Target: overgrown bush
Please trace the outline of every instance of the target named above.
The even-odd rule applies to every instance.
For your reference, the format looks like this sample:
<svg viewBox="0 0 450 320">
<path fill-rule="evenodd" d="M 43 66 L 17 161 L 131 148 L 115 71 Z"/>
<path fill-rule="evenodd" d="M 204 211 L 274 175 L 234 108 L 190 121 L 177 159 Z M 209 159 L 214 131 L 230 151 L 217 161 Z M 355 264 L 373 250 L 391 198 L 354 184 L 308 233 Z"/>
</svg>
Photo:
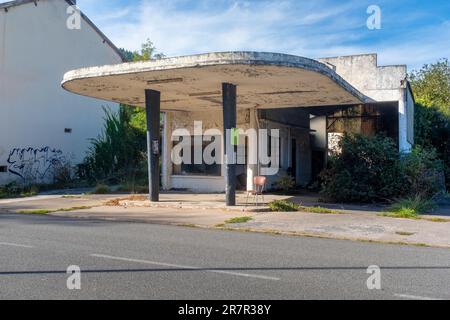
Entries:
<svg viewBox="0 0 450 320">
<path fill-rule="evenodd" d="M 424 147 L 425 148 L 432 148 L 436 150 L 436 156 L 442 160 L 443 170 L 445 177 L 447 190 L 450 190 L 450 116 L 444 113 L 440 108 L 433 106 L 425 106 L 421 104 L 415 104 L 415 140 L 416 144 Z"/>
<path fill-rule="evenodd" d="M 39 191 L 39 186 L 35 185 L 20 185 L 16 182 L 12 182 L 0 187 L 0 199 L 5 198 L 27 197 L 36 195 Z"/>
<path fill-rule="evenodd" d="M 380 135 L 371 137 L 357 134 L 355 135 L 345 135 L 340 143 L 341 153 L 331 156 L 329 168 L 322 172 L 321 177 L 323 181 L 321 193 L 324 198 L 332 201 L 351 202 L 391 201 L 397 198 L 419 196 L 425 198 L 429 198 L 442 190 L 444 178 L 442 174 L 442 163 L 433 149 L 425 149 L 421 147 L 416 147 L 411 154 L 400 154 L 393 140 Z"/>
<path fill-rule="evenodd" d="M 53 177 L 53 187 L 58 188 L 64 188 L 75 185 L 74 184 L 74 168 L 70 161 L 66 160 L 67 161 L 55 163 L 52 169 Z"/>
<path fill-rule="evenodd" d="M 98 184 L 100 185 L 97 185 L 92 193 L 95 194 L 107 194 L 111 191 L 110 190 L 108 186 L 103 184 Z"/>
<path fill-rule="evenodd" d="M 435 195 L 445 190 L 445 179 L 442 162 L 438 157 L 437 153 L 433 148 L 425 149 L 419 145 L 413 149 L 411 153 L 404 155 L 401 162 L 401 173 L 406 183 L 404 187 L 407 194 L 416 198 L 420 198 L 424 199 L 431 198 Z"/>
<path fill-rule="evenodd" d="M 84 163 L 78 167 L 78 175 L 82 178 L 96 183 L 115 184 L 121 184 L 125 183 L 134 185 L 137 179 L 143 180 L 147 176 L 146 169 L 146 137 L 141 131 L 133 127 L 130 123 L 130 114 L 126 107 L 121 107 L 118 112 L 112 112 L 110 109 L 104 108 L 105 116 L 105 120 L 103 132 L 98 138 L 92 139 L 90 149 Z"/>
<path fill-rule="evenodd" d="M 447 190 L 450 190 L 450 63 L 448 59 L 441 59 L 434 63 L 425 65 L 419 70 L 413 71 L 409 76 L 409 80 L 414 93 L 416 102 L 415 109 L 415 143 L 426 148 L 432 147 L 436 149 L 438 157 L 443 161 L 444 167 L 444 172 L 446 176 Z"/>
<path fill-rule="evenodd" d="M 360 134 L 355 135 L 344 135 L 340 143 L 340 147 L 341 153 L 330 156 L 330 167 L 321 173 L 322 185 L 321 194 L 327 199 L 342 202 L 367 202 L 375 200 L 383 200 L 400 195 L 404 189 L 398 150 L 392 139 L 381 136 L 368 137 Z"/>
<path fill-rule="evenodd" d="M 285 192 L 292 190 L 296 185 L 295 179 L 294 178 L 290 176 L 285 174 L 280 177 L 275 184 L 275 188 Z"/>
</svg>

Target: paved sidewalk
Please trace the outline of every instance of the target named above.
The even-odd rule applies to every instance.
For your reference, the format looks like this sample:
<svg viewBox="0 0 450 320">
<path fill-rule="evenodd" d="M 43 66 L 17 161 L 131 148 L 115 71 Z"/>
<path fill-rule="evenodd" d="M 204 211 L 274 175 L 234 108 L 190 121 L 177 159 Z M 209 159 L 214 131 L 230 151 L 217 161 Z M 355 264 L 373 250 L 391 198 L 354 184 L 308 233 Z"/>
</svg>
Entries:
<svg viewBox="0 0 450 320">
<path fill-rule="evenodd" d="M 172 193 L 162 195 L 162 202 L 158 204 L 151 204 L 142 196 L 119 196 L 115 195 L 77 196 L 45 196 L 22 199 L 4 200 L 0 201 L 0 212 L 16 212 L 24 210 L 45 209 L 49 210 L 68 209 L 67 211 L 52 212 L 52 215 L 67 217 L 90 218 L 120 221 L 131 221 L 151 223 L 202 227 L 207 228 L 221 228 L 245 231 L 266 232 L 278 234 L 288 234 L 365 241 L 374 241 L 445 247 L 450 248 L 450 218 L 441 216 L 449 222 L 437 222 L 422 220 L 398 219 L 380 216 L 376 206 L 352 206 L 326 205 L 338 209 L 343 214 L 324 214 L 300 212 L 285 213 L 242 211 L 243 206 L 234 209 L 228 208 L 223 204 L 224 195 L 196 195 Z M 266 201 L 288 198 L 292 201 L 301 202 L 304 206 L 317 204 L 313 196 L 295 197 L 273 195 L 266 197 Z M 243 216 L 251 218 L 249 222 L 237 224 L 225 223 L 230 219 Z M 240 194 L 238 198 L 241 205 L 245 195 Z"/>
</svg>

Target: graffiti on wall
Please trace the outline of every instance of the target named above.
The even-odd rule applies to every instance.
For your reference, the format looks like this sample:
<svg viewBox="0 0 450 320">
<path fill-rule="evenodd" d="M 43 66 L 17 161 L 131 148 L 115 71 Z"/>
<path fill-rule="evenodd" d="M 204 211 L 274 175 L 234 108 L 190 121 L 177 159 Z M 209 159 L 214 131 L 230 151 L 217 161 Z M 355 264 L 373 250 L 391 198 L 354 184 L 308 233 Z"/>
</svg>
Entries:
<svg viewBox="0 0 450 320">
<path fill-rule="evenodd" d="M 29 147 L 27 148 L 16 148 L 11 150 L 7 161 L 8 165 L 8 172 L 21 178 L 25 181 L 43 182 L 52 179 L 56 168 L 60 168 L 67 162 L 66 158 L 61 150 L 48 147 L 38 148 Z"/>
</svg>

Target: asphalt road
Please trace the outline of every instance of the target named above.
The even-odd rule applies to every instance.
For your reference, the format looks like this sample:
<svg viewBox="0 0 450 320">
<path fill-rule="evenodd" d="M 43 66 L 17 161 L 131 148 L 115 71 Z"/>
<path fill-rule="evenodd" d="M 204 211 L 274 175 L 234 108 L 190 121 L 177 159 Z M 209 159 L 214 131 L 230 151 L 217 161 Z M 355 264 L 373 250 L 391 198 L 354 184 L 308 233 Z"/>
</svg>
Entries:
<svg viewBox="0 0 450 320">
<path fill-rule="evenodd" d="M 347 241 L 198 229 L 135 223 L 124 223 L 39 216 L 0 214 L 0 299 L 7 299 L 450 299 L 450 250 L 444 249 L 352 242 Z M 66 269 L 73 264 L 81 267 L 81 290 L 68 290 Z M 369 265 L 378 265 L 381 269 L 381 290 L 368 290 L 366 282 L 369 276 L 366 272 Z"/>
</svg>

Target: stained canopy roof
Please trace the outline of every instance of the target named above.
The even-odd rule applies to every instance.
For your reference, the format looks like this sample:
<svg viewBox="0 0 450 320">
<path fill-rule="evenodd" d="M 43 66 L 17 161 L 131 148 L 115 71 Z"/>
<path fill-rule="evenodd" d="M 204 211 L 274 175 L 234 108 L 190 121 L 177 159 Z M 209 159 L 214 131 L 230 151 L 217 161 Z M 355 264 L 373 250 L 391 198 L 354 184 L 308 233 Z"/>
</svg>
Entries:
<svg viewBox="0 0 450 320">
<path fill-rule="evenodd" d="M 238 108 L 276 108 L 299 107 L 330 106 L 366 103 L 372 101 L 358 91 L 326 65 L 311 59 L 284 54 L 253 52 L 222 52 L 160 59 L 156 60 L 86 68 L 70 71 L 65 74 L 62 83 L 63 88 L 73 93 L 115 102 L 145 107 L 144 89 L 153 89 L 161 92 L 161 110 L 166 111 L 208 111 L 222 106 L 221 85 L 224 81 L 238 85 Z"/>
</svg>

